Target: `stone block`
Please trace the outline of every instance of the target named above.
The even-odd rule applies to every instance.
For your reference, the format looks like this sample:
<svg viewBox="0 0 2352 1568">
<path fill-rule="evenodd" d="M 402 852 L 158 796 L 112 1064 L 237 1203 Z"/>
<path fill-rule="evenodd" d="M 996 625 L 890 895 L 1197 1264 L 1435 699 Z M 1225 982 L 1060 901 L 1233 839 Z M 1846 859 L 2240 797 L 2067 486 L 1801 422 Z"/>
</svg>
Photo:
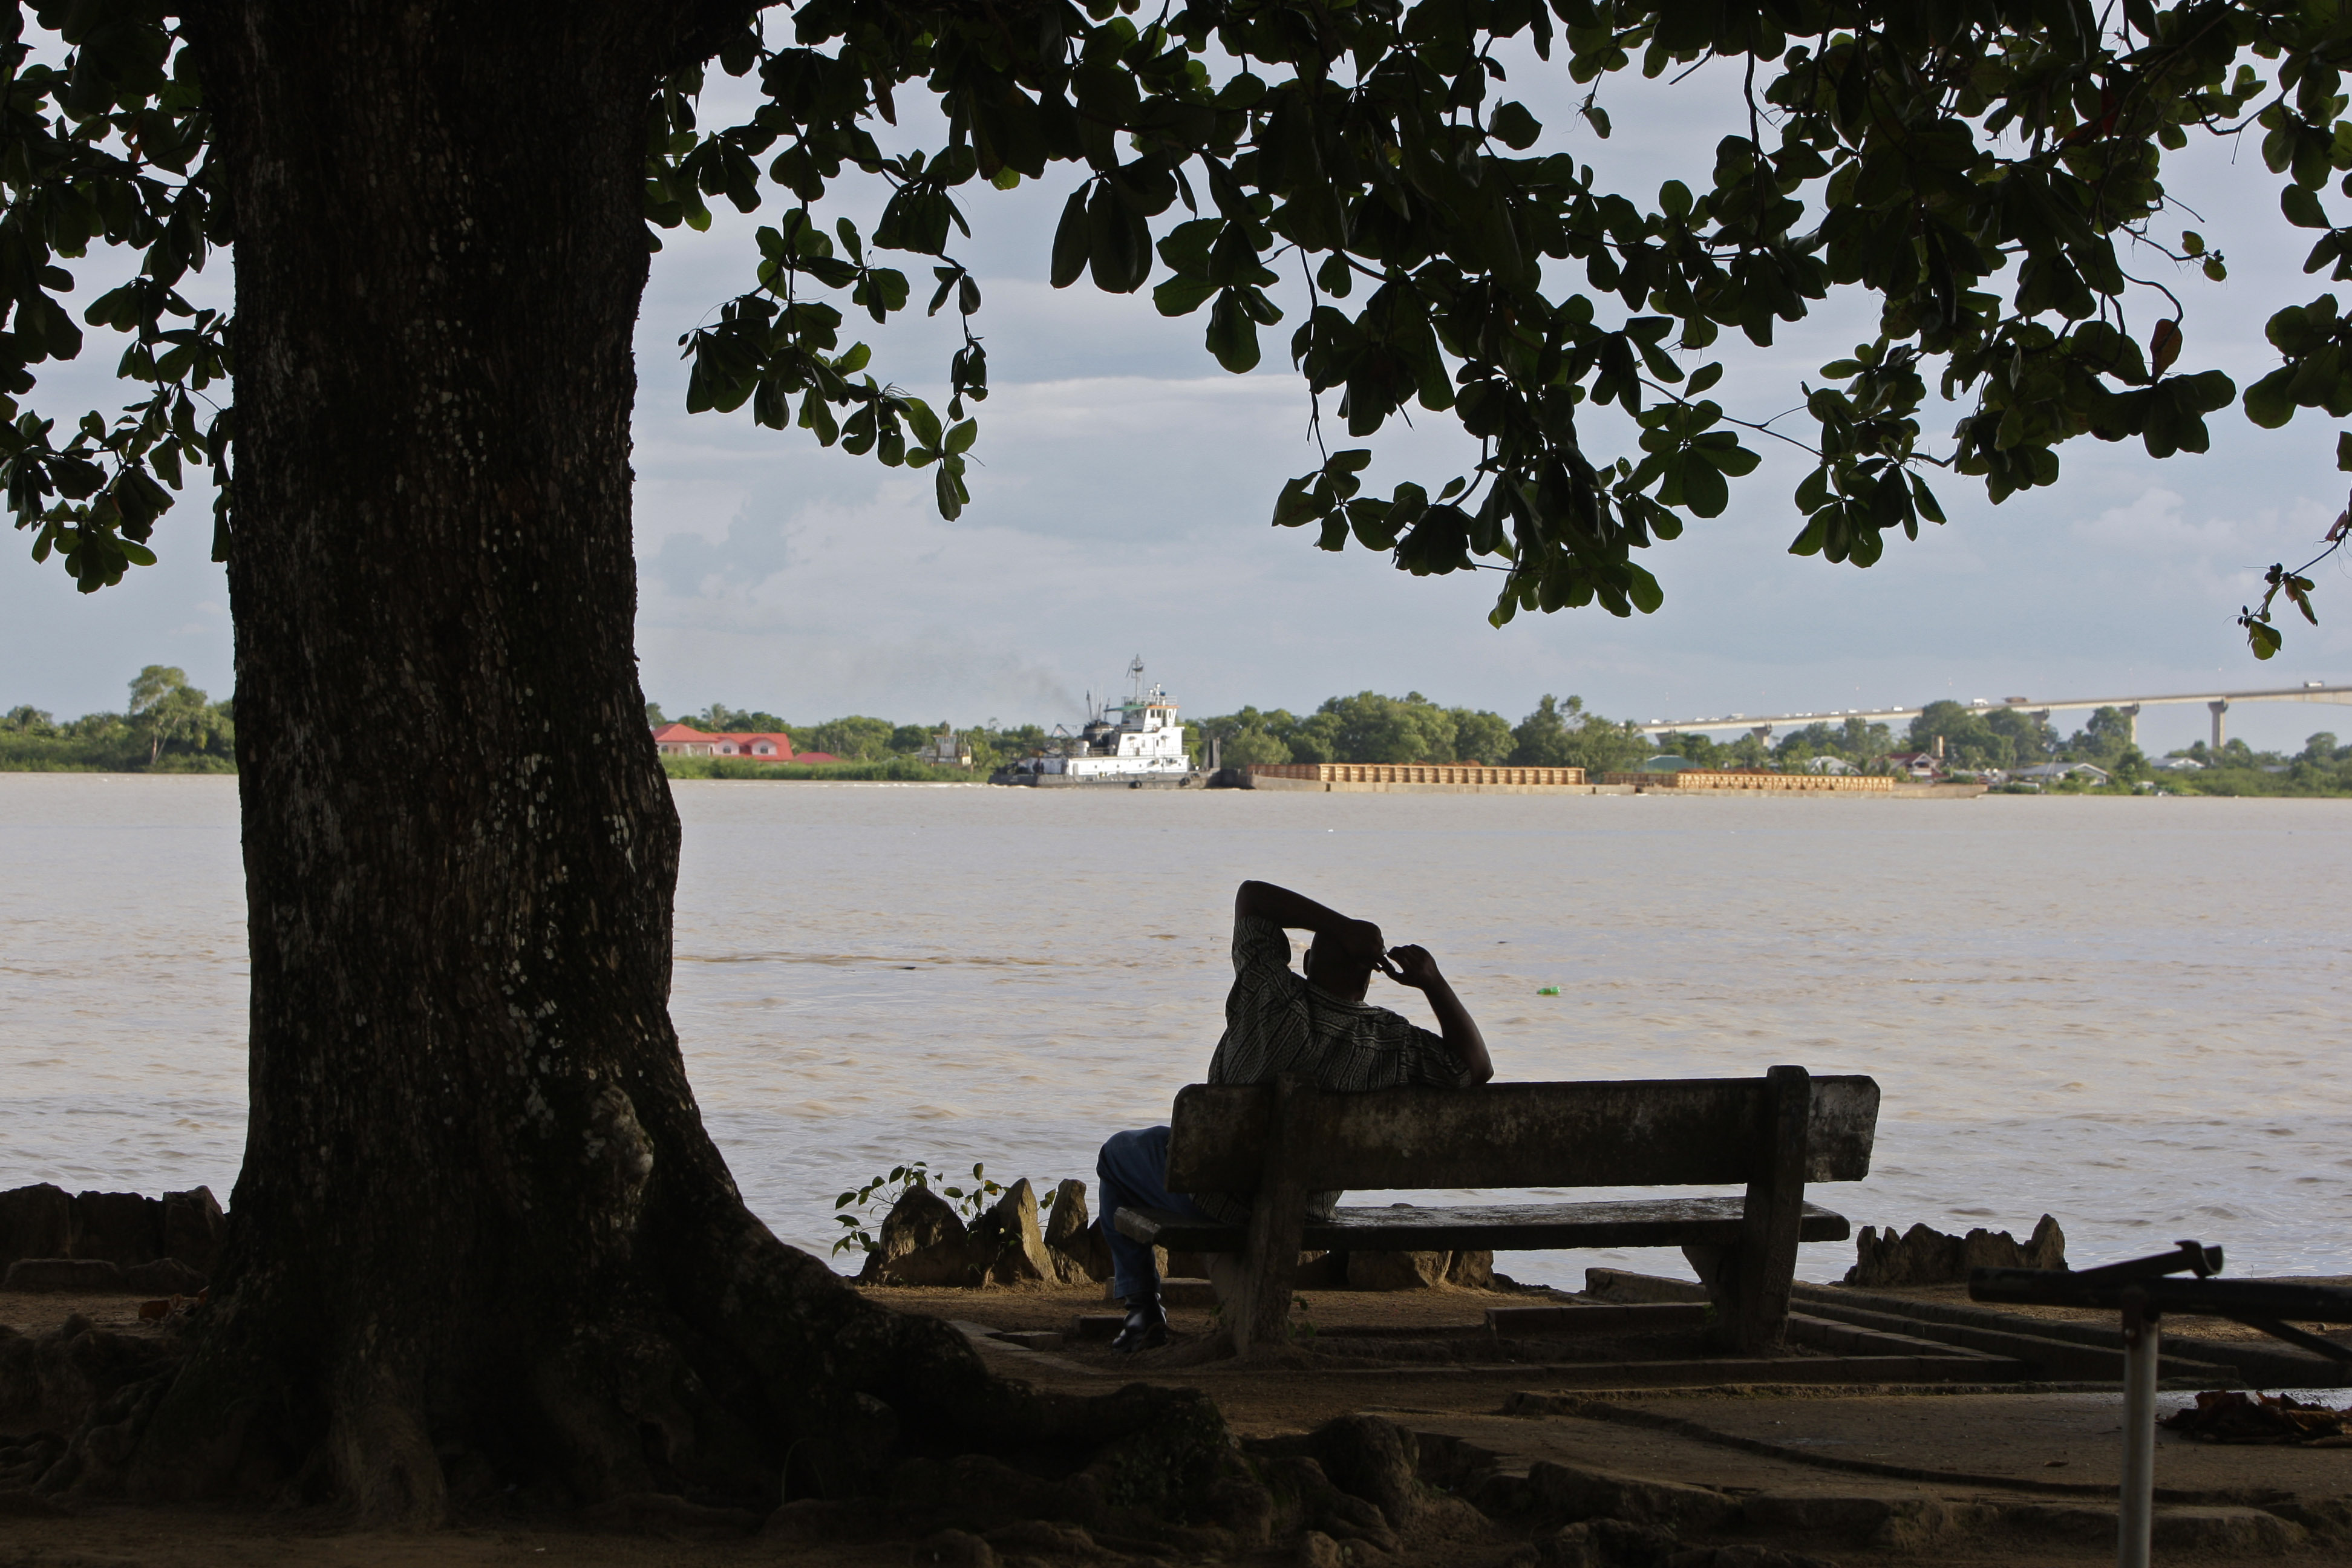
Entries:
<svg viewBox="0 0 2352 1568">
<path fill-rule="evenodd" d="M 1841 1534 L 1866 1540 L 1874 1534 L 1893 1511 L 1887 1500 L 1864 1495 L 1832 1495 L 1765 1492 L 1746 1498 L 1741 1505 L 1744 1521 L 1752 1529 Z"/>
<path fill-rule="evenodd" d="M 1465 1249 L 1453 1252 L 1444 1278 L 1447 1284 L 1465 1289 L 1493 1289 L 1496 1284 L 1492 1251 Z"/>
<path fill-rule="evenodd" d="M 111 1261 L 100 1258 L 21 1258 L 9 1265 L 4 1279 L 0 1279 L 0 1289 L 31 1292 L 104 1293 L 126 1289 L 123 1269 Z"/>
<path fill-rule="evenodd" d="M 69 1257 L 72 1228 L 72 1199 L 56 1185 L 44 1183 L 0 1193 L 0 1270 L 21 1258 L 48 1258 Z"/>
<path fill-rule="evenodd" d="M 1444 1282 L 1453 1254 L 1442 1251 L 1378 1252 L 1359 1251 L 1349 1254 L 1347 1282 L 1350 1289 L 1382 1291 L 1426 1289 Z"/>
<path fill-rule="evenodd" d="M 1951 1236 L 1917 1224 L 1897 1236 L 1893 1227 L 1864 1226 L 1856 1237 L 1856 1263 L 1844 1279 L 1846 1284 L 1870 1289 L 1965 1282 L 1974 1268 L 2064 1268 L 2066 1238 L 2054 1216 L 2044 1214 L 2027 1242 L 2021 1245 L 2010 1232 L 1977 1227 L 1963 1236 Z"/>
<path fill-rule="evenodd" d="M 982 1267 L 965 1225 L 949 1202 L 924 1186 L 910 1186 L 903 1191 L 884 1219 L 858 1277 L 860 1283 L 909 1286 L 971 1286 L 981 1283 Z"/>
<path fill-rule="evenodd" d="M 163 1204 L 135 1193 L 105 1193 L 91 1191 L 78 1194 L 73 1200 L 74 1234 L 69 1255 L 77 1258 L 106 1260 L 124 1268 L 164 1257 Z"/>
<path fill-rule="evenodd" d="M 989 1283 L 1006 1285 L 1054 1282 L 1061 1276 L 1047 1250 L 1034 1189 L 1025 1177 L 1005 1188 L 998 1201 L 971 1226 L 969 1237 Z"/>
<path fill-rule="evenodd" d="M 1602 1518 L 1701 1531 L 1722 1529 L 1737 1518 L 1739 1505 L 1725 1494 L 1703 1487 L 1624 1476 L 1589 1468 L 1538 1459 L 1528 1469 L 1528 1484 L 1539 1503 L 1570 1521 Z"/>
<path fill-rule="evenodd" d="M 1046 1249 L 1061 1280 L 1069 1284 L 1108 1279 L 1113 1271 L 1108 1247 L 1098 1226 L 1091 1221 L 1085 1182 L 1071 1178 L 1058 1184 L 1048 1212 L 1045 1234 Z"/>
<path fill-rule="evenodd" d="M 226 1215 L 208 1187 L 202 1186 L 184 1192 L 166 1192 L 163 1198 L 163 1257 L 177 1260 L 201 1275 L 209 1276 L 217 1270 L 220 1249 L 226 1234 Z"/>
<path fill-rule="evenodd" d="M 176 1258 L 164 1258 L 122 1270 L 122 1283 L 125 1289 L 150 1296 L 192 1296 L 205 1289 L 207 1281 L 205 1276 Z"/>
</svg>

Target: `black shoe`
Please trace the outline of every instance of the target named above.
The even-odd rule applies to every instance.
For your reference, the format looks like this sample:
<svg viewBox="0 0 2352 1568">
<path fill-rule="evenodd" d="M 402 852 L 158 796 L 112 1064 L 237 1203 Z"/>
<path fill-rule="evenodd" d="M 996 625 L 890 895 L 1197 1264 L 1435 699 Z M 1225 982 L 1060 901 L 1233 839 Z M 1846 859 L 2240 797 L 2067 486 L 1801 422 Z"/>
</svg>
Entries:
<svg viewBox="0 0 2352 1568">
<path fill-rule="evenodd" d="M 1129 1303 L 1125 1322 L 1112 1342 L 1112 1350 L 1126 1354 L 1163 1346 L 1169 1342 L 1166 1317 L 1160 1300 L 1155 1296 Z"/>
</svg>

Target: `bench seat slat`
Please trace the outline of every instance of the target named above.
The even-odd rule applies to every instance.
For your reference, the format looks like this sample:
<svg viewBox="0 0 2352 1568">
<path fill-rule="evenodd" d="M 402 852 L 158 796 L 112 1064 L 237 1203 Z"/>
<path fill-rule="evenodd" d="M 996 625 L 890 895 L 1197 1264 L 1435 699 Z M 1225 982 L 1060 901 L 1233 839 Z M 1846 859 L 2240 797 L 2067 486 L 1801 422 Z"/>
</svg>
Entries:
<svg viewBox="0 0 2352 1568">
<path fill-rule="evenodd" d="M 1462 1207 L 1341 1207 L 1329 1221 L 1307 1220 L 1302 1246 L 1308 1251 L 1545 1250 L 1575 1247 L 1738 1245 L 1743 1233 L 1745 1199 L 1724 1196 Z M 1115 1223 L 1125 1236 L 1175 1250 L 1220 1253 L 1244 1251 L 1244 1229 L 1133 1205 L 1119 1208 Z M 1847 1240 L 1852 1231 L 1846 1217 L 1807 1202 L 1802 1209 L 1801 1241 Z"/>
</svg>

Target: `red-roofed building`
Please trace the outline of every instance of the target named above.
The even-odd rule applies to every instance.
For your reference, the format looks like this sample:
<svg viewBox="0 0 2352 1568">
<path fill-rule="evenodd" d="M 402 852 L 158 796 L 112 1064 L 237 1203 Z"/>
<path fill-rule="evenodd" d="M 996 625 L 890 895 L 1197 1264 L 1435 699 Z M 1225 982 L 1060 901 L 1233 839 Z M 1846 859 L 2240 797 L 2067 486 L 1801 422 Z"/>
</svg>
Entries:
<svg viewBox="0 0 2352 1568">
<path fill-rule="evenodd" d="M 733 757 L 758 762 L 807 761 L 813 758 L 795 758 L 790 736 L 781 732 L 703 732 L 683 723 L 672 722 L 655 730 L 653 733 L 660 755 Z M 834 761 L 827 756 L 813 760 Z"/>
</svg>

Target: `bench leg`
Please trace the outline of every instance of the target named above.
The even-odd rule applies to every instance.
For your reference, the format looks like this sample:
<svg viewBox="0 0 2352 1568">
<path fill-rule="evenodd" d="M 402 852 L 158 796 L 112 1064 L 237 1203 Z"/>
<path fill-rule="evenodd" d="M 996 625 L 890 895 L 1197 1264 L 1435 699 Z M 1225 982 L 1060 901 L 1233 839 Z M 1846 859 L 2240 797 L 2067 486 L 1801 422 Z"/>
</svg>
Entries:
<svg viewBox="0 0 2352 1568">
<path fill-rule="evenodd" d="M 1261 1183 L 1254 1205 L 1245 1248 L 1238 1257 L 1238 1288 L 1224 1309 L 1237 1357 L 1265 1356 L 1286 1347 L 1293 1291 L 1303 1234 L 1307 1193 L 1293 1153 L 1305 1131 L 1298 1113 L 1306 1082 L 1290 1074 L 1276 1079 Z"/>
<path fill-rule="evenodd" d="M 1717 1260 L 1717 1277 L 1708 1282 L 1720 1311 L 1719 1338 L 1731 1353 L 1753 1355 L 1778 1350 L 1785 1336 L 1805 1189 L 1811 1114 L 1811 1077 L 1803 1067 L 1778 1066 L 1768 1070 L 1766 1166 L 1746 1193 L 1743 1240 Z"/>
</svg>

